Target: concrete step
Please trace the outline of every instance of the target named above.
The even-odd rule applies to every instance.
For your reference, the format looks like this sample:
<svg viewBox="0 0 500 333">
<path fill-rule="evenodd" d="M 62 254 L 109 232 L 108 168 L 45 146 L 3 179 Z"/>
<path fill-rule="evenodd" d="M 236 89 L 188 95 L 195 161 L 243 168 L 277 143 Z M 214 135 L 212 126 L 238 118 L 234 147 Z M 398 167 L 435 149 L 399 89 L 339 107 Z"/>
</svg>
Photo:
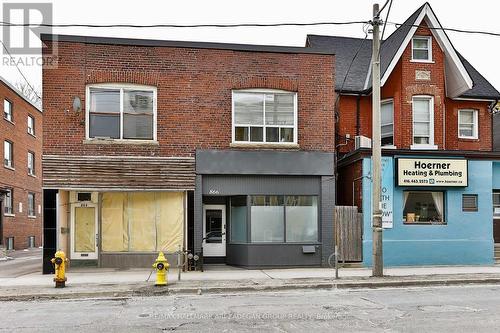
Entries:
<svg viewBox="0 0 500 333">
<path fill-rule="evenodd" d="M 344 268 L 363 268 L 362 263 L 360 262 L 351 262 L 341 263 L 340 261 L 339 266 L 339 267 Z"/>
</svg>

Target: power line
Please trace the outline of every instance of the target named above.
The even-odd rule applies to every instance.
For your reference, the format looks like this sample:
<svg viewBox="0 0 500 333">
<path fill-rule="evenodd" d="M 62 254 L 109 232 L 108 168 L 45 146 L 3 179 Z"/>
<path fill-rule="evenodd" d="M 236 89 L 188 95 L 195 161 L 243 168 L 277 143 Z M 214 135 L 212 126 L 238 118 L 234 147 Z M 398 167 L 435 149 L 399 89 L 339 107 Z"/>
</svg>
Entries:
<svg viewBox="0 0 500 333">
<path fill-rule="evenodd" d="M 369 22 L 365 21 L 324 22 L 321 22 L 297 23 L 297 22 L 271 23 L 248 23 L 226 24 L 199 24 L 187 25 L 165 24 L 138 25 L 132 24 L 102 24 L 104 25 L 96 24 L 43 24 L 21 23 L 15 23 L 0 21 L 0 26 L 15 27 L 38 27 L 61 28 L 75 27 L 96 28 L 228 28 L 251 27 L 272 27 L 295 26 L 308 26 L 331 25 L 342 25 L 365 24 Z"/>
<path fill-rule="evenodd" d="M 0 38 L 0 42 L 12 61 L 13 61 L 16 67 L 16 68 L 27 84 L 33 93 L 38 99 L 37 102 L 42 100 L 42 98 L 38 95 L 36 91 L 30 83 L 22 71 L 19 67 L 18 63 L 17 63 L 8 49 L 2 40 Z"/>
<path fill-rule="evenodd" d="M 303 23 L 295 22 L 273 23 L 249 23 L 227 24 L 199 24 L 187 25 L 165 24 L 140 25 L 128 24 L 52 24 L 13 23 L 2 21 L 0 21 L 0 26 L 9 27 L 32 27 L 65 28 L 75 27 L 92 28 L 229 28 L 252 27 L 276 27 L 309 26 L 334 25 L 346 25 L 365 24 L 370 22 L 360 20 L 358 21 L 347 21 L 315 22 Z M 480 34 L 500 37 L 500 33 L 480 30 L 472 30 L 453 28 L 420 26 L 422 25 L 405 24 L 394 22 L 386 22 L 397 27 L 405 26 L 416 27 L 421 27 L 430 29 L 472 34 Z"/>
<path fill-rule="evenodd" d="M 383 40 L 384 35 L 386 27 L 386 26 L 390 12 L 391 8 L 392 8 L 393 0 L 390 0 L 390 2 L 388 10 L 386 16 L 386 18 L 384 23 L 382 32 L 381 37 L 380 39 Z M 384 6 L 385 8 L 385 5 Z"/>
</svg>

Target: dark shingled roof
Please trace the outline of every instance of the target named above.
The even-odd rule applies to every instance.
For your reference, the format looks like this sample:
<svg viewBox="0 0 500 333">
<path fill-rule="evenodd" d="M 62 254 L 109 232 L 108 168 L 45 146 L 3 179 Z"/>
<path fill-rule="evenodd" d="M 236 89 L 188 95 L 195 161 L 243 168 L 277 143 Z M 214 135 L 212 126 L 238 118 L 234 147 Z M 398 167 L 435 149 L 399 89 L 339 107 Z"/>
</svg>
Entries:
<svg viewBox="0 0 500 333">
<path fill-rule="evenodd" d="M 372 41 L 367 39 L 346 37 L 314 35 L 308 35 L 306 45 L 310 47 L 335 53 L 336 59 L 336 90 L 346 93 L 368 93 L 371 88 L 371 78 L 368 82 L 367 88 L 365 90 L 365 83 L 370 72 L 370 67 L 372 47 Z M 398 50 L 425 5 L 425 4 L 420 7 L 397 29 L 386 39 L 381 44 L 381 78 L 387 70 L 391 61 L 395 57 Z M 456 52 L 473 81 L 473 88 L 464 93 L 459 97 L 466 98 L 493 99 L 500 99 L 500 94 L 468 61 L 461 55 Z M 342 87 L 345 75 L 355 53 L 362 43 L 362 48 L 358 54 L 349 72 L 345 83 Z"/>
</svg>

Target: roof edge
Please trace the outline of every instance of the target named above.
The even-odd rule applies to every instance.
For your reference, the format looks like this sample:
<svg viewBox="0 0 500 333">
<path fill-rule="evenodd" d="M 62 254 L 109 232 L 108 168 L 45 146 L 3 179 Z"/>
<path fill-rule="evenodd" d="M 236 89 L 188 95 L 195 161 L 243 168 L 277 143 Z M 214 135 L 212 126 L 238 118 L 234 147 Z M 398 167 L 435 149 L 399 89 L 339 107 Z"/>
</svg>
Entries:
<svg viewBox="0 0 500 333">
<path fill-rule="evenodd" d="M 66 42 L 74 42 L 90 44 L 115 45 L 138 46 L 163 47 L 191 48 L 227 50 L 253 52 L 281 53 L 304 54 L 335 55 L 330 51 L 321 50 L 309 47 L 304 47 L 268 45 L 242 44 L 231 43 L 209 42 L 180 41 L 168 40 L 144 39 L 131 38 L 111 37 L 86 36 L 75 35 L 41 34 L 40 39 L 43 41 Z"/>
<path fill-rule="evenodd" d="M 43 112 L 42 109 L 24 96 L 21 91 L 12 84 L 10 82 L 0 75 L 0 82 L 2 82 L 4 84 L 12 91 L 37 110 L 42 113 Z"/>
</svg>

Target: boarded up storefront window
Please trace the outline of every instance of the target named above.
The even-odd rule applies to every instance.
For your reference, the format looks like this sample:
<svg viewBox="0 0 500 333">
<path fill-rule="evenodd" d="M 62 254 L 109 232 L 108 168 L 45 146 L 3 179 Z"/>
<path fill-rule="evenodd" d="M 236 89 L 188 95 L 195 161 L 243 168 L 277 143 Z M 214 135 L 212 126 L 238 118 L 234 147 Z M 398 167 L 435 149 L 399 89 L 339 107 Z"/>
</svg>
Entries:
<svg viewBox="0 0 500 333">
<path fill-rule="evenodd" d="M 102 251 L 107 252 L 148 252 L 155 251 L 176 252 L 183 241 L 184 207 L 183 201 L 184 195 L 180 192 L 111 192 L 102 194 L 102 210 L 101 214 L 102 228 Z"/>
</svg>

